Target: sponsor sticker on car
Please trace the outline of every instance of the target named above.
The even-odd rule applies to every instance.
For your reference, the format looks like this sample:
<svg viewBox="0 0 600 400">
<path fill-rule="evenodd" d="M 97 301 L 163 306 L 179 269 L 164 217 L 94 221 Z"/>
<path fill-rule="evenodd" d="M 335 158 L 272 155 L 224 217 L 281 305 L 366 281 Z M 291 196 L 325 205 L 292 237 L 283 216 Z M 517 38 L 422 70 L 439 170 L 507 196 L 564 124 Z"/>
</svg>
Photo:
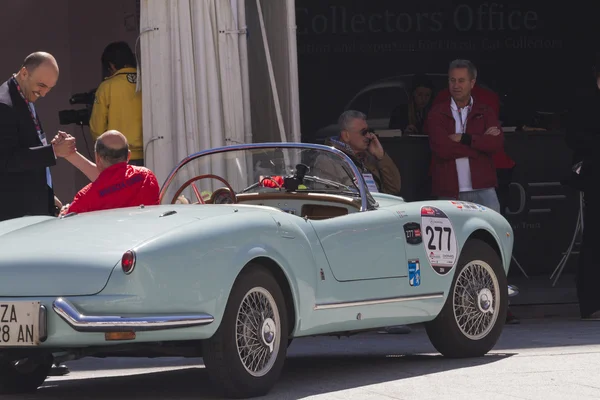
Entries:
<svg viewBox="0 0 600 400">
<path fill-rule="evenodd" d="M 405 237 L 408 244 L 417 245 L 422 243 L 422 237 L 421 228 L 419 224 L 414 222 L 411 222 L 404 224 Z"/>
<path fill-rule="evenodd" d="M 454 229 L 451 222 L 444 212 L 437 208 L 429 206 L 423 206 L 421 209 L 421 232 L 423 236 L 422 242 L 431 265 L 435 272 L 440 275 L 445 275 L 452 270 L 456 262 L 458 251 L 458 245 Z"/>
<path fill-rule="evenodd" d="M 408 270 L 409 282 L 410 286 L 415 287 L 420 286 L 421 280 L 421 274 L 420 263 L 418 259 L 413 259 L 415 260 L 409 260 L 408 263 Z"/>
<path fill-rule="evenodd" d="M 486 209 L 485 207 L 478 204 L 468 202 L 460 201 L 451 201 L 449 202 L 453 205 L 458 209 L 462 211 L 485 211 Z"/>
</svg>

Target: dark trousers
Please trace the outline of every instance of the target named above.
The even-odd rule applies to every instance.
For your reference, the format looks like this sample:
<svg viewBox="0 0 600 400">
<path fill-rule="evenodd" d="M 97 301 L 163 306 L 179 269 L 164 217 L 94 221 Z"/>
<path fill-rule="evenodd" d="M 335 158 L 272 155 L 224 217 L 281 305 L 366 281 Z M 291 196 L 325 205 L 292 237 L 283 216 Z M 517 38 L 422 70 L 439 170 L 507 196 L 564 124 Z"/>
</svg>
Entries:
<svg viewBox="0 0 600 400">
<path fill-rule="evenodd" d="M 509 202 L 510 184 L 512 181 L 514 167 L 509 169 L 496 169 L 497 173 L 498 185 L 496 189 L 497 196 L 500 204 L 500 213 L 504 216 Z"/>
</svg>

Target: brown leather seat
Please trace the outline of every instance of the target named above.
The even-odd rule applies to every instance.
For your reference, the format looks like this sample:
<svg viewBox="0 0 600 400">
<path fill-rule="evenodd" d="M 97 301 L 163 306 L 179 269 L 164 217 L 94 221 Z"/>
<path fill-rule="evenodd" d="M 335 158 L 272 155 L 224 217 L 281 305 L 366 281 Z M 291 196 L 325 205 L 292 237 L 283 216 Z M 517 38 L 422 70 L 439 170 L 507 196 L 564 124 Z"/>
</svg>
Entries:
<svg viewBox="0 0 600 400">
<path fill-rule="evenodd" d="M 348 211 L 345 207 L 330 206 L 311 204 L 306 204 L 302 206 L 301 214 L 302 216 L 312 220 L 320 220 L 349 214 Z"/>
</svg>

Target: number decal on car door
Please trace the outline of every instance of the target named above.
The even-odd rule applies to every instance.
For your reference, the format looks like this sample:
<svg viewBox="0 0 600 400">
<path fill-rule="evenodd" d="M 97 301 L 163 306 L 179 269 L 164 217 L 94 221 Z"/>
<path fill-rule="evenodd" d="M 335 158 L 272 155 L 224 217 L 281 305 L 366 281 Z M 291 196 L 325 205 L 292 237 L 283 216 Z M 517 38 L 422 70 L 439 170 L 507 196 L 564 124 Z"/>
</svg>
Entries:
<svg viewBox="0 0 600 400">
<path fill-rule="evenodd" d="M 429 238 L 428 249 L 431 250 L 452 251 L 451 250 L 452 227 L 445 227 L 437 226 L 433 228 L 430 226 L 426 226 L 426 232 Z M 442 238 L 447 236 L 447 245 L 445 239 Z M 438 245 L 434 244 L 434 240 L 437 238 L 436 244 Z"/>
<path fill-rule="evenodd" d="M 435 272 L 441 275 L 445 275 L 453 269 L 457 258 L 457 242 L 454 230 L 451 222 L 444 212 L 434 207 L 425 206 L 421 208 L 421 226 L 425 236 L 423 243 L 429 261 Z"/>
</svg>

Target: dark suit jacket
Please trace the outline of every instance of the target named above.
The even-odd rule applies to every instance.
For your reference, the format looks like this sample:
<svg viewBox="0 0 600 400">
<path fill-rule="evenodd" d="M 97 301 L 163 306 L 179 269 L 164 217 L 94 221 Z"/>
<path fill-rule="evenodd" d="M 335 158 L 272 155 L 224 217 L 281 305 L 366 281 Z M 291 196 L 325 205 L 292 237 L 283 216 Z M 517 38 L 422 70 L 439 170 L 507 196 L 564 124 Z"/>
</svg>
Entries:
<svg viewBox="0 0 600 400">
<path fill-rule="evenodd" d="M 0 184 L 2 188 L 0 192 L 0 221 L 27 215 L 54 215 L 54 194 L 47 184 L 46 167 L 56 165 L 56 159 L 51 145 L 43 145 L 38 135 L 27 105 L 20 95 L 15 85 L 9 80 L 0 86 Z"/>
</svg>

